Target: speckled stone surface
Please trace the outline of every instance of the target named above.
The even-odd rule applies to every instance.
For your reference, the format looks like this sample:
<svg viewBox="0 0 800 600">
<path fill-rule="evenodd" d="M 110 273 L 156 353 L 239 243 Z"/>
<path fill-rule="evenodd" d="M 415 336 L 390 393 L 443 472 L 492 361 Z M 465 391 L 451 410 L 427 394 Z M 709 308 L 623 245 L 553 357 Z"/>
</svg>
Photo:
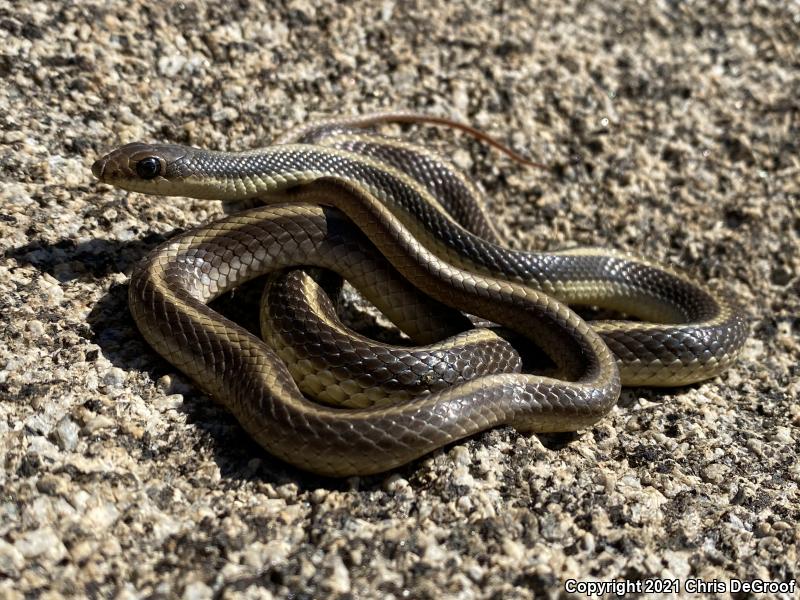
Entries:
<svg viewBox="0 0 800 600">
<path fill-rule="evenodd" d="M 800 448 L 800 145 L 800 5 L 763 0 L 704 9 L 705 3 L 563 2 L 427 3 L 291 1 L 282 8 L 252 1 L 157 3 L 132 0 L 125 2 L 0 2 L 0 491 L 0 594 L 4 597 L 215 598 L 507 598 L 562 597 L 566 580 L 596 581 L 668 578 L 791 580 L 798 577 Z M 535 437 L 500 428 L 446 449 L 389 475 L 341 481 L 318 479 L 276 462 L 246 438 L 238 424 L 146 346 L 126 310 L 126 282 L 132 266 L 162 239 L 224 214 L 220 203 L 128 195 L 93 182 L 91 161 L 118 143 L 139 139 L 238 149 L 262 145 L 288 126 L 319 115 L 359 113 L 382 108 L 411 108 L 468 120 L 555 168 L 552 177 L 521 169 L 463 136 L 426 129 L 408 133 L 439 145 L 482 184 L 501 229 L 514 247 L 545 248 L 593 244 L 632 250 L 677 265 L 739 297 L 752 321 L 752 335 L 736 368 L 705 384 L 676 390 L 627 389 L 607 419 L 575 436 Z"/>
</svg>

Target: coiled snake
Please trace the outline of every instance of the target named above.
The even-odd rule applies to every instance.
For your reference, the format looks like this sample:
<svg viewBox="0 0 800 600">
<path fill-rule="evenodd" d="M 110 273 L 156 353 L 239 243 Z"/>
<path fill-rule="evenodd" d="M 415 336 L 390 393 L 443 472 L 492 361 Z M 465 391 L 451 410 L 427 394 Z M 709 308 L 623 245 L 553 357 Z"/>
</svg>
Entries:
<svg viewBox="0 0 800 600">
<path fill-rule="evenodd" d="M 364 131 L 364 127 L 385 122 L 433 122 L 461 129 L 525 161 L 468 125 L 412 113 L 386 113 L 316 122 L 294 129 L 265 148 L 241 152 L 218 152 L 174 145 L 126 144 L 97 161 L 91 169 L 99 180 L 124 189 L 150 194 L 229 200 L 260 198 L 268 204 L 176 236 L 155 250 L 131 275 L 129 309 L 144 337 L 158 352 L 232 412 L 249 434 L 271 453 L 303 469 L 334 476 L 376 473 L 396 467 L 446 444 L 502 423 L 533 432 L 573 431 L 596 422 L 618 398 L 620 385 L 681 385 L 714 376 L 733 362 L 748 333 L 745 321 L 734 304 L 673 269 L 614 250 L 590 248 L 547 253 L 517 251 L 501 246 L 474 186 L 448 162 L 424 148 Z M 265 273 L 308 266 L 334 270 L 349 281 L 415 340 L 433 345 L 419 350 L 378 346 L 342 327 L 307 274 L 288 272 L 272 283 L 266 295 L 277 295 L 279 304 L 265 326 L 269 335 L 300 346 L 276 350 L 208 307 L 206 303 L 239 284 Z M 494 322 L 532 340 L 554 362 L 555 370 L 542 374 L 520 373 L 519 360 L 504 340 L 484 329 L 458 334 L 469 322 L 460 311 Z M 584 322 L 566 304 L 615 310 L 639 319 Z M 343 402 L 360 408 L 333 407 L 309 399 L 297 386 L 284 359 L 301 365 L 296 372 L 310 390 L 322 391 L 323 400 Z M 313 331 L 293 329 L 298 322 L 315 323 Z M 367 373 L 355 374 L 351 363 L 364 363 Z M 406 378 L 412 387 L 401 389 L 398 382 Z M 396 402 L 380 403 L 394 393 Z M 315 361 L 333 357 L 324 367 Z"/>
</svg>

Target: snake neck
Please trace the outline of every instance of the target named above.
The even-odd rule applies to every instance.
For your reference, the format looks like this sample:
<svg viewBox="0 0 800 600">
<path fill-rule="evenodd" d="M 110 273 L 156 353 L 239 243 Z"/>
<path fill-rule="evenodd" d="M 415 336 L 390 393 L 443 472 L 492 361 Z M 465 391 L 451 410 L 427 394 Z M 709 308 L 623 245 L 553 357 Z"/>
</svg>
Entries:
<svg viewBox="0 0 800 600">
<path fill-rule="evenodd" d="M 163 179 L 149 190 L 134 190 L 166 195 L 178 195 L 196 198 L 234 201 L 262 197 L 327 177 L 345 180 L 355 180 L 367 187 L 377 187 L 386 178 L 404 177 L 398 173 L 386 173 L 387 167 L 368 158 L 355 156 L 350 152 L 328 148 L 322 149 L 309 145 L 297 144 L 271 147 L 249 151 L 228 152 L 194 149 L 187 150 L 186 154 L 168 165 Z M 419 187 L 411 182 L 412 187 Z"/>
</svg>

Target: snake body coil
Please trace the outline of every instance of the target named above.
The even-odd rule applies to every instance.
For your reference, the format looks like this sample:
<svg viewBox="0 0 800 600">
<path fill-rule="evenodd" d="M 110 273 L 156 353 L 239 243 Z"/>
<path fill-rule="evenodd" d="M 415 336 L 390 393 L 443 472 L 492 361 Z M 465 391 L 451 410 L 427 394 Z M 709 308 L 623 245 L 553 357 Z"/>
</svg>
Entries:
<svg viewBox="0 0 800 600">
<path fill-rule="evenodd" d="M 129 307 L 146 340 L 159 352 L 233 412 L 245 429 L 268 451 L 304 469 L 335 476 L 380 472 L 398 466 L 448 443 L 502 423 L 527 431 L 567 431 L 590 425 L 607 412 L 618 396 L 621 377 L 624 384 L 679 385 L 711 377 L 732 363 L 747 334 L 745 322 L 735 307 L 676 271 L 614 250 L 581 249 L 552 253 L 527 253 L 501 247 L 489 220 L 475 202 L 477 190 L 453 168 L 425 149 L 353 130 L 386 121 L 432 121 L 461 128 L 482 139 L 488 138 L 465 125 L 418 115 L 397 113 L 326 121 L 296 129 L 266 148 L 236 154 L 169 145 L 127 144 L 96 162 L 92 170 L 100 180 L 137 192 L 226 200 L 259 197 L 270 204 L 174 237 L 151 254 L 131 276 Z M 384 302 L 390 317 L 417 340 L 455 333 L 450 325 L 420 314 L 414 288 L 433 298 L 435 306 L 451 307 L 495 322 L 527 337 L 544 350 L 556 366 L 558 378 L 512 372 L 456 379 L 456 385 L 386 406 L 352 409 L 328 407 L 307 399 L 294 382 L 283 360 L 262 341 L 207 307 L 209 300 L 260 274 L 298 266 L 321 267 L 337 271 L 377 304 Z M 563 303 L 614 309 L 642 320 L 585 323 Z M 357 355 L 367 341 L 355 340 L 351 351 Z M 508 363 L 511 359 L 501 352 L 489 361 Z"/>
</svg>

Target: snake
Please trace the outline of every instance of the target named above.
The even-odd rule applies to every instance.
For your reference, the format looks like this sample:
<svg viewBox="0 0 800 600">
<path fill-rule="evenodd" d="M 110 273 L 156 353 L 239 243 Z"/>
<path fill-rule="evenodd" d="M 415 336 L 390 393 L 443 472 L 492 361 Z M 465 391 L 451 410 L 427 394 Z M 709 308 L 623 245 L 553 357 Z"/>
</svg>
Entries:
<svg viewBox="0 0 800 600">
<path fill-rule="evenodd" d="M 234 415 L 245 431 L 270 454 L 303 470 L 333 477 L 368 475 L 391 470 L 457 441 L 501 425 L 532 433 L 576 431 L 596 423 L 615 405 L 622 385 L 679 386 L 712 378 L 733 364 L 749 333 L 743 313 L 730 294 L 714 291 L 679 270 L 621 250 L 590 247 L 538 253 L 504 246 L 478 188 L 453 164 L 425 146 L 382 135 L 374 129 L 385 123 L 425 123 L 456 128 L 528 165 L 534 162 L 468 124 L 445 118 L 401 111 L 322 119 L 297 126 L 264 147 L 240 151 L 218 151 L 174 144 L 128 143 L 99 158 L 91 167 L 98 181 L 136 193 L 229 201 L 258 199 L 264 204 L 169 238 L 134 268 L 129 285 L 129 309 L 144 338 L 156 351 Z M 319 367 L 302 351 L 278 350 L 209 306 L 213 299 L 267 272 L 277 275 L 278 305 L 307 307 L 286 309 L 278 336 L 303 341 L 322 355 L 348 356 L 367 367 L 366 385 L 348 385 L 358 378 L 348 373 L 321 385 L 314 369 L 341 371 L 344 367 Z M 449 382 L 426 389 L 432 359 L 415 357 L 398 344 L 402 358 L 369 348 L 369 340 L 347 331 L 320 299 L 312 269 L 332 270 L 345 279 L 418 343 L 441 345 L 426 351 L 439 357 L 461 352 L 445 366 L 431 368 Z M 495 333 L 482 328 L 469 333 L 470 322 L 483 319 L 527 340 L 545 354 L 550 367 L 523 371 Z M 332 406 L 300 389 L 288 363 L 304 362 L 311 387 L 337 388 L 336 397 L 349 391 L 364 404 Z M 388 403 L 374 402 L 364 390 L 377 380 L 403 379 L 403 370 L 419 372 L 411 389 Z M 587 321 L 574 311 L 584 306 L 613 311 L 613 319 Z M 295 330 L 297 312 L 305 312 L 331 329 Z M 452 377 L 451 366 L 460 365 L 468 374 Z M 330 331 L 349 336 L 338 342 Z"/>
</svg>

